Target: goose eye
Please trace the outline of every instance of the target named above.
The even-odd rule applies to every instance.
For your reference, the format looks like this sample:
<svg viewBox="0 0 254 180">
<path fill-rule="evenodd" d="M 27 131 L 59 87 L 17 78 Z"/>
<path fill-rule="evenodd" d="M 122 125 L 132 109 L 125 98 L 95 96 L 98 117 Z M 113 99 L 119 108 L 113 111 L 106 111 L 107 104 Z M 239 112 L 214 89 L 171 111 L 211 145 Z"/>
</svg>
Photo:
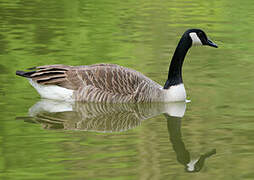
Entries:
<svg viewBox="0 0 254 180">
<path fill-rule="evenodd" d="M 198 32 L 198 36 L 201 37 L 203 36 L 202 32 Z"/>
</svg>

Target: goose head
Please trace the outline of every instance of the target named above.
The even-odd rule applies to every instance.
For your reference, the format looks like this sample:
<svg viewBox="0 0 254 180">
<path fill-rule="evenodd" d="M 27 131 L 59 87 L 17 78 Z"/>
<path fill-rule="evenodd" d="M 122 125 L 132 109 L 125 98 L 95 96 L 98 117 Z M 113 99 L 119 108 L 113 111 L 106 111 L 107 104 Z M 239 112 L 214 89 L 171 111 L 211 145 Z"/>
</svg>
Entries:
<svg viewBox="0 0 254 180">
<path fill-rule="evenodd" d="M 200 29 L 191 29 L 187 30 L 184 34 L 184 37 L 187 37 L 191 42 L 192 46 L 200 46 L 204 45 L 213 47 L 218 48 L 218 46 L 213 42 L 209 39 L 208 39 L 206 34 L 205 33 L 205 32 Z"/>
<path fill-rule="evenodd" d="M 169 68 L 168 74 L 168 78 L 163 88 L 164 89 L 168 89 L 172 86 L 179 85 L 183 83 L 182 76 L 182 66 L 186 55 L 191 46 L 198 46 L 205 45 L 217 48 L 218 46 L 210 40 L 206 36 L 205 32 L 200 29 L 187 29 L 189 30 L 185 31 L 180 40 L 177 46 L 171 61 Z M 182 88 L 182 93 L 181 97 L 185 98 L 186 94 L 185 95 L 185 90 L 183 86 L 181 86 Z"/>
<path fill-rule="evenodd" d="M 200 29 L 190 29 L 185 32 L 185 34 L 190 38 L 192 42 L 192 46 L 198 46 L 205 45 L 213 47 L 218 48 L 218 47 L 215 43 L 208 39 L 206 34 L 205 33 L 205 32 Z"/>
</svg>

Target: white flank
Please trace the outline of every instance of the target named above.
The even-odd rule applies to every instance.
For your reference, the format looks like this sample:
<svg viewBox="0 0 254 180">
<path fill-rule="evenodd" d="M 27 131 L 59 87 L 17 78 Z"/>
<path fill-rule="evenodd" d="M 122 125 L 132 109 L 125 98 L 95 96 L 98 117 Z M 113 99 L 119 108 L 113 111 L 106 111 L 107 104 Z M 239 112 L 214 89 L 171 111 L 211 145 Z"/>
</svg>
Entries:
<svg viewBox="0 0 254 180">
<path fill-rule="evenodd" d="M 28 79 L 30 83 L 37 91 L 41 96 L 42 98 L 58 100 L 70 101 L 74 101 L 73 96 L 73 90 L 68 89 L 60 87 L 56 85 L 41 85 L 35 82 L 31 79 Z"/>
<path fill-rule="evenodd" d="M 164 95 L 164 101 L 167 102 L 171 102 L 186 101 L 186 92 L 183 84 L 179 84 L 179 85 L 172 86 L 168 89 L 163 89 Z"/>
<path fill-rule="evenodd" d="M 201 41 L 195 32 L 191 32 L 193 33 L 189 33 L 190 36 L 192 40 L 192 45 L 197 46 L 203 45 Z"/>
</svg>

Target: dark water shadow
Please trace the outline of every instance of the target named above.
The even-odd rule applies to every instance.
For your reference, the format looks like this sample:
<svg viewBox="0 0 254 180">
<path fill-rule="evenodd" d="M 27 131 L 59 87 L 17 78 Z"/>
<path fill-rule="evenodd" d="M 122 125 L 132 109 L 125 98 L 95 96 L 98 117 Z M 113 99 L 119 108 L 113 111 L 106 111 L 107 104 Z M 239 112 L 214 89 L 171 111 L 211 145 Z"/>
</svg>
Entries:
<svg viewBox="0 0 254 180">
<path fill-rule="evenodd" d="M 170 141 L 176 154 L 177 161 L 182 164 L 187 172 L 198 172 L 203 168 L 206 159 L 217 153 L 215 149 L 213 149 L 200 155 L 200 157 L 196 159 L 192 159 L 189 152 L 186 148 L 184 142 L 182 141 L 181 126 L 181 118 L 185 115 L 186 106 L 186 102 L 178 103 L 154 103 L 132 104 L 117 104 L 95 103 L 73 103 L 49 100 L 43 99 L 32 106 L 29 110 L 30 117 L 19 117 L 16 119 L 21 119 L 27 122 L 41 124 L 44 129 L 61 129 L 68 130 L 91 131 L 103 133 L 121 132 L 129 130 L 141 125 L 141 123 L 145 120 L 161 114 L 164 114 L 167 121 L 168 132 Z"/>
</svg>

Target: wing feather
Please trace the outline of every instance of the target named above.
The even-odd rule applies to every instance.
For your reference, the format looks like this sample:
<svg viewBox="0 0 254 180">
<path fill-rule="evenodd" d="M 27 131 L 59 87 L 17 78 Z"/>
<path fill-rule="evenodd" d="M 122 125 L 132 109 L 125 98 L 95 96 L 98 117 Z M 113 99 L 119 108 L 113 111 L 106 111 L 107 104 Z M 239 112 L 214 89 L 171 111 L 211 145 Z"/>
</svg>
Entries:
<svg viewBox="0 0 254 180">
<path fill-rule="evenodd" d="M 110 64 L 96 64 L 89 66 L 77 66 L 55 65 L 50 65 L 35 67 L 35 71 L 25 72 L 18 72 L 24 76 L 30 78 L 40 84 L 45 85 L 57 85 L 69 89 L 76 90 L 76 99 L 80 101 L 109 102 L 126 101 L 126 102 L 137 99 L 140 94 L 144 93 L 148 87 L 148 89 L 151 87 L 160 88 L 162 87 L 142 74 L 138 72 L 118 65 Z M 136 92 L 139 90 L 141 92 Z"/>
</svg>

